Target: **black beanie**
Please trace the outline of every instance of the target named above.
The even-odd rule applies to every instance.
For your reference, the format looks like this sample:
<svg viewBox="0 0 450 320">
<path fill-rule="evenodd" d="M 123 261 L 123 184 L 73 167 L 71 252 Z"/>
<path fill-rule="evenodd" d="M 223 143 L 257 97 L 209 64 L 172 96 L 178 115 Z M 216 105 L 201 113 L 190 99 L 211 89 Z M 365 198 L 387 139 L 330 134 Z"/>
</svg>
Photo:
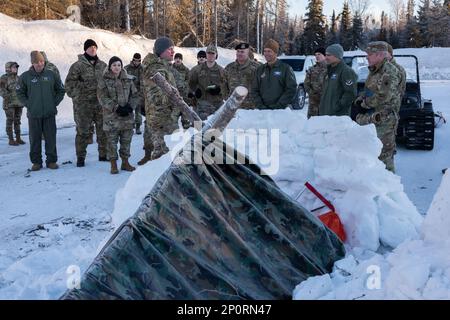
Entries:
<svg viewBox="0 0 450 320">
<path fill-rule="evenodd" d="M 89 47 L 94 46 L 98 48 L 98 47 L 95 41 L 91 39 L 87 39 L 84 43 L 84 51 L 86 51 Z"/>
<path fill-rule="evenodd" d="M 123 67 L 123 65 L 122 61 L 119 57 L 115 56 L 113 56 L 109 61 L 108 65 L 108 69 L 111 70 L 111 65 L 116 62 L 119 61 L 121 63 L 121 67 Z"/>
<path fill-rule="evenodd" d="M 141 54 L 140 53 L 136 53 L 133 55 L 133 59 L 140 60 L 141 60 Z"/>
<path fill-rule="evenodd" d="M 197 58 L 204 57 L 202 58 L 206 58 L 206 52 L 204 50 L 200 50 L 197 54 Z"/>
<path fill-rule="evenodd" d="M 320 53 L 324 55 L 324 56 L 326 55 L 326 51 L 325 48 L 321 47 L 317 48 L 314 52 L 314 54 L 316 53 Z"/>
<path fill-rule="evenodd" d="M 154 49 L 154 53 L 159 57 L 163 52 L 169 48 L 174 46 L 174 44 L 172 40 L 170 38 L 166 37 L 160 37 L 155 41 L 153 51 Z"/>
<path fill-rule="evenodd" d="M 183 60 L 183 55 L 180 53 L 176 53 L 174 57 L 174 59 L 180 58 L 179 59 Z"/>
</svg>

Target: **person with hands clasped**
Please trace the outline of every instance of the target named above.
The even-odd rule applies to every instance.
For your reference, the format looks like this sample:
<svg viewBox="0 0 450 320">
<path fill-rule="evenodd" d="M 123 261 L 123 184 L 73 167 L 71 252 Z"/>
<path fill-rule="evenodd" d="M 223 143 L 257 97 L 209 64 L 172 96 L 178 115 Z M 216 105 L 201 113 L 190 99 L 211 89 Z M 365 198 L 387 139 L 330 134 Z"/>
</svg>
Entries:
<svg viewBox="0 0 450 320">
<path fill-rule="evenodd" d="M 131 166 L 128 160 L 130 156 L 130 148 L 133 134 L 134 124 L 134 110 L 139 98 L 138 92 L 133 82 L 133 77 L 128 75 L 120 58 L 114 56 L 109 61 L 108 67 L 98 82 L 97 95 L 103 111 L 103 128 L 107 137 L 107 156 L 111 164 L 110 174 L 115 174 L 119 173 L 117 165 L 118 156 L 117 153 L 117 145 L 120 141 L 120 147 L 119 154 L 122 161 L 121 169 L 127 171 L 134 171 L 135 167 Z"/>
</svg>

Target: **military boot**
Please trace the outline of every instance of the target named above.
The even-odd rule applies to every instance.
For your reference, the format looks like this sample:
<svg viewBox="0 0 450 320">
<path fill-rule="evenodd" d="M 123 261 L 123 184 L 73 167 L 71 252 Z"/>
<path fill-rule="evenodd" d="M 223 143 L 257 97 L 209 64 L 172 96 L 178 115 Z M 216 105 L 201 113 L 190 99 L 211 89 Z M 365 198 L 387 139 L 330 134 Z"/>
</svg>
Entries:
<svg viewBox="0 0 450 320">
<path fill-rule="evenodd" d="M 42 168 L 42 164 L 37 163 L 33 163 L 35 164 L 32 164 L 31 171 L 38 171 Z"/>
<path fill-rule="evenodd" d="M 117 160 L 113 159 L 115 160 L 110 160 L 111 166 L 111 168 L 110 173 L 113 174 L 118 174 L 119 172 L 118 168 L 117 167 Z"/>
<path fill-rule="evenodd" d="M 143 134 L 142 133 L 140 127 L 140 125 L 138 124 L 136 124 L 136 130 L 135 131 L 137 135 Z"/>
<path fill-rule="evenodd" d="M 149 161 L 151 160 L 151 151 L 147 151 L 146 149 L 145 154 L 145 155 L 140 161 L 139 160 L 137 164 L 140 166 L 145 164 Z"/>
<path fill-rule="evenodd" d="M 14 146 L 18 146 L 19 145 L 11 136 L 9 139 L 9 145 Z"/>
<path fill-rule="evenodd" d="M 122 158 L 121 170 L 127 171 L 131 172 L 135 170 L 136 168 L 130 165 L 129 161 L 128 163 L 128 158 Z"/>
<path fill-rule="evenodd" d="M 77 161 L 76 166 L 79 167 L 84 167 L 85 165 L 85 158 L 83 157 L 77 157 Z"/>
<path fill-rule="evenodd" d="M 21 145 L 25 144 L 25 141 L 22 140 L 20 134 L 21 133 L 16 133 L 16 143 Z"/>
</svg>

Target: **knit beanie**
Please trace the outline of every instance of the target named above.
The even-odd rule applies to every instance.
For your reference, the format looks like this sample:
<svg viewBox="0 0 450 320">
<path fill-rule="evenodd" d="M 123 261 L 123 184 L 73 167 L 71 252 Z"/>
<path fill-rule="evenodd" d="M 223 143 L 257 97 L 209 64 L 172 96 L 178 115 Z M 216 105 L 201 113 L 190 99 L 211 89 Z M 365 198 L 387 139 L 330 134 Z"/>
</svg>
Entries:
<svg viewBox="0 0 450 320">
<path fill-rule="evenodd" d="M 197 54 L 197 59 L 200 58 L 206 58 L 206 52 L 204 50 L 200 50 Z"/>
<path fill-rule="evenodd" d="M 40 62 L 40 61 L 45 62 L 45 59 L 41 52 L 37 51 L 32 51 L 30 55 L 31 61 L 32 64 L 36 64 Z"/>
<path fill-rule="evenodd" d="M 133 59 L 137 60 L 141 60 L 141 54 L 140 53 L 136 53 L 133 55 Z"/>
<path fill-rule="evenodd" d="M 279 50 L 279 46 L 278 42 L 272 39 L 270 39 L 265 43 L 264 48 L 268 48 L 270 49 L 277 54 L 278 54 Z"/>
<path fill-rule="evenodd" d="M 314 54 L 316 53 L 320 53 L 325 56 L 326 54 L 325 48 L 321 47 L 317 48 L 314 52 Z"/>
<path fill-rule="evenodd" d="M 94 46 L 98 48 L 98 47 L 95 41 L 91 39 L 87 39 L 84 43 L 84 51 L 85 51 L 92 46 Z"/>
<path fill-rule="evenodd" d="M 344 59 L 343 58 L 344 51 L 342 46 L 339 44 L 332 44 L 326 48 L 326 53 L 334 56 L 340 60 Z"/>
<path fill-rule="evenodd" d="M 174 59 L 180 58 L 179 59 L 183 60 L 183 55 L 180 53 L 176 53 L 174 57 Z"/>
<path fill-rule="evenodd" d="M 155 55 L 159 56 L 166 50 L 169 48 L 174 46 L 174 44 L 172 40 L 170 38 L 166 37 L 160 37 L 155 41 L 153 50 Z"/>
<path fill-rule="evenodd" d="M 120 62 L 122 67 L 123 67 L 123 65 L 122 61 L 119 57 L 115 56 L 113 56 L 109 61 L 108 65 L 108 69 L 111 70 L 111 65 L 116 62 L 118 61 Z"/>
</svg>

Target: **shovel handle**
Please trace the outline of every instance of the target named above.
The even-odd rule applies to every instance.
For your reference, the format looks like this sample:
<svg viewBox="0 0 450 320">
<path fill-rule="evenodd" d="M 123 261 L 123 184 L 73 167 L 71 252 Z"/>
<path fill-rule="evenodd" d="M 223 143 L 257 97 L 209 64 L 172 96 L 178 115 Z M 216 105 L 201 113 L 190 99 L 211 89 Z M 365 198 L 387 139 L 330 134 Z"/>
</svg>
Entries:
<svg viewBox="0 0 450 320">
<path fill-rule="evenodd" d="M 307 188 L 323 202 L 328 208 L 334 212 L 335 212 L 335 209 L 333 205 L 321 194 L 308 182 L 305 183 L 306 188 Z"/>
</svg>

